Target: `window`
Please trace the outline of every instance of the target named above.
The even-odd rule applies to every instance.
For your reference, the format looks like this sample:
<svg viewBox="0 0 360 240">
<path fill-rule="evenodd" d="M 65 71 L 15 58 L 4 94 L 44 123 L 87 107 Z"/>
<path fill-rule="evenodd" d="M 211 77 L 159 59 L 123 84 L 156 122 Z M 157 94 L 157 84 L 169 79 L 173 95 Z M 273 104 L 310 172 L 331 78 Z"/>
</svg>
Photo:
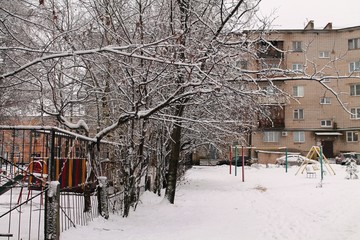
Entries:
<svg viewBox="0 0 360 240">
<path fill-rule="evenodd" d="M 80 104 L 75 104 L 77 105 L 73 105 L 73 111 L 72 109 L 74 116 L 84 116 L 85 114 L 85 109 L 84 105 Z"/>
<path fill-rule="evenodd" d="M 305 119 L 304 118 L 304 114 L 303 109 L 295 109 L 294 111 L 294 115 L 293 115 L 295 120 Z"/>
<path fill-rule="evenodd" d="M 320 51 L 319 54 L 319 58 L 330 58 L 330 52 L 328 51 Z"/>
<path fill-rule="evenodd" d="M 292 70 L 296 72 L 302 72 L 303 70 L 303 65 L 300 63 L 296 63 L 292 64 Z"/>
<path fill-rule="evenodd" d="M 351 108 L 350 110 L 351 114 L 350 118 L 353 119 L 360 119 L 360 108 Z"/>
<path fill-rule="evenodd" d="M 355 38 L 353 39 L 349 39 L 348 42 L 348 50 L 359 49 L 360 47 L 360 38 Z"/>
<path fill-rule="evenodd" d="M 350 96 L 360 96 L 360 84 L 353 84 L 355 85 L 351 85 L 350 88 Z"/>
<path fill-rule="evenodd" d="M 302 52 L 302 42 L 300 41 L 293 41 L 292 44 L 292 50 L 296 52 Z"/>
<path fill-rule="evenodd" d="M 302 86 L 293 86 L 293 96 L 296 97 L 304 97 L 304 87 Z"/>
<path fill-rule="evenodd" d="M 332 121 L 330 120 L 321 120 L 320 123 L 321 127 L 332 127 Z"/>
<path fill-rule="evenodd" d="M 352 72 L 359 72 L 360 70 L 360 61 L 356 62 L 351 62 L 349 65 L 349 71 Z"/>
<path fill-rule="evenodd" d="M 300 143 L 305 142 L 305 132 L 294 132 L 293 134 L 294 142 L 298 142 L 296 143 L 302 142 Z"/>
<path fill-rule="evenodd" d="M 264 132 L 264 136 L 263 141 L 266 142 L 278 142 L 279 140 L 280 132 L 275 132 L 267 131 L 269 132 Z"/>
<path fill-rule="evenodd" d="M 358 140 L 358 132 L 354 131 L 348 131 L 347 133 L 346 131 L 347 142 L 357 142 Z"/>
<path fill-rule="evenodd" d="M 324 98 L 320 98 L 320 104 L 331 104 L 331 98 L 327 97 L 322 97 Z"/>
</svg>

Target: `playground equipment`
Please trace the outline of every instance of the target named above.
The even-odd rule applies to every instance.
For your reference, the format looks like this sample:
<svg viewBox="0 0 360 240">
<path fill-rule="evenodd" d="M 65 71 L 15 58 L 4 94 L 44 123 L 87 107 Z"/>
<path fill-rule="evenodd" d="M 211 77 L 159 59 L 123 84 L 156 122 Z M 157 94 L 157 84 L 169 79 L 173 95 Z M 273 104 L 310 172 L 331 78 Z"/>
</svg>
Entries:
<svg viewBox="0 0 360 240">
<path fill-rule="evenodd" d="M 308 153 L 307 152 L 306 158 L 302 163 L 299 168 L 297 172 L 295 174 L 296 176 L 299 172 L 303 173 L 305 170 L 309 171 L 307 170 L 311 171 L 308 165 L 314 163 L 314 160 L 316 163 L 320 163 L 321 171 L 321 179 L 323 179 L 324 169 L 323 171 L 323 166 L 324 164 L 328 171 L 328 172 L 332 173 L 335 175 L 336 175 L 335 171 L 333 169 L 330 164 L 328 160 L 325 156 L 322 151 L 322 147 L 316 146 L 312 146 Z M 312 169 L 312 171 L 318 170 L 316 169 Z"/>
<path fill-rule="evenodd" d="M 32 160 L 26 169 L 24 169 L 4 158 L 0 157 L 1 162 L 5 162 L 6 163 L 15 169 L 11 174 L 0 176 L 9 180 L 4 184 L 0 186 L 0 195 L 5 193 L 17 184 L 21 186 L 20 195 L 19 194 L 18 205 L 22 194 L 22 192 L 26 182 L 29 189 L 28 196 L 29 197 L 30 190 L 43 190 L 45 186 L 46 182 L 47 174 L 47 168 L 46 163 L 42 160 Z"/>
<path fill-rule="evenodd" d="M 43 126 L 0 126 L 0 198 L 4 210 L 0 215 L 0 237 L 12 237 L 16 239 L 46 239 L 42 236 L 57 236 L 61 232 L 78 225 L 85 225 L 95 217 L 105 213 L 106 206 L 100 204 L 98 197 L 102 194 L 108 194 L 104 190 L 100 192 L 98 185 L 97 177 L 105 177 L 118 176 L 115 168 L 102 169 L 102 160 L 108 157 L 108 153 L 117 148 L 115 143 L 103 142 L 99 143 L 88 137 L 62 129 Z M 122 203 L 123 199 L 120 188 L 115 188 L 111 201 Z M 112 210 L 117 211 L 117 207 Z"/>
<path fill-rule="evenodd" d="M 25 182 L 28 181 L 28 189 L 27 200 L 29 200 L 30 194 L 32 190 L 34 190 L 43 191 L 46 185 L 47 178 L 48 174 L 47 161 L 41 158 L 31 158 L 31 160 L 27 168 L 24 172 L 22 182 L 21 188 L 18 199 L 18 203 L 16 204 L 20 204 L 22 197 L 23 189 L 25 185 Z M 42 199 L 43 197 L 41 193 L 41 203 L 43 202 Z"/>
<path fill-rule="evenodd" d="M 358 172 L 356 161 L 356 160 L 352 158 L 348 160 L 347 159 L 346 166 L 347 164 L 346 169 L 347 174 L 346 179 L 358 179 L 357 171 Z"/>
<path fill-rule="evenodd" d="M 245 179 L 245 173 L 244 166 L 246 165 L 245 160 L 244 149 L 251 149 L 255 147 L 246 147 L 238 145 L 233 145 L 235 146 L 230 146 L 229 158 L 229 174 L 230 174 L 233 172 L 231 171 L 232 167 L 232 162 L 233 156 L 234 158 L 235 176 L 237 176 L 237 166 L 239 166 L 238 162 L 239 160 L 241 161 L 242 175 L 242 180 L 244 183 Z M 241 148 L 241 154 L 240 156 L 239 152 Z M 234 151 L 234 157 L 233 155 L 233 150 Z"/>
<path fill-rule="evenodd" d="M 245 170 L 244 166 L 246 165 L 245 163 L 245 159 L 244 150 L 247 149 L 257 149 L 257 147 L 251 147 L 253 146 L 247 147 L 240 145 L 233 145 L 235 146 L 230 146 L 229 159 L 230 157 L 229 164 L 229 174 L 232 174 L 232 162 L 233 156 L 235 160 L 235 176 L 237 176 L 237 172 L 238 160 L 242 161 L 241 168 L 242 166 L 242 180 L 244 183 L 245 179 Z M 264 147 L 258 148 L 262 150 L 267 149 L 275 150 L 285 149 L 285 157 L 286 155 L 285 165 L 286 173 L 288 170 L 287 154 L 288 155 L 287 147 L 283 147 L 282 146 L 278 147 Z M 239 153 L 239 152 L 241 148 L 241 153 Z M 233 155 L 234 152 L 234 156 Z"/>
</svg>

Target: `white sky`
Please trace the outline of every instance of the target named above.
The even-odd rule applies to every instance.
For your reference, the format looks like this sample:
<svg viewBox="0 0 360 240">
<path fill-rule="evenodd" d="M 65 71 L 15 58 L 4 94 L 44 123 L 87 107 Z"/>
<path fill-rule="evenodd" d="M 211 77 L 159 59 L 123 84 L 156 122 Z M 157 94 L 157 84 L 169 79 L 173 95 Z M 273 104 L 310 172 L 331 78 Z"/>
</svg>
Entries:
<svg viewBox="0 0 360 240">
<path fill-rule="evenodd" d="M 306 23 L 310 20 L 314 20 L 315 25 L 315 29 L 323 29 L 328 22 L 332 22 L 334 29 L 356 26 L 360 26 L 360 0 L 354 0 L 333 1 L 327 0 L 300 0 L 296 1 L 292 0 L 263 0 L 260 4 L 260 11 L 264 16 L 268 16 L 272 13 L 274 20 L 272 29 L 301 29 L 305 27 Z"/>
</svg>

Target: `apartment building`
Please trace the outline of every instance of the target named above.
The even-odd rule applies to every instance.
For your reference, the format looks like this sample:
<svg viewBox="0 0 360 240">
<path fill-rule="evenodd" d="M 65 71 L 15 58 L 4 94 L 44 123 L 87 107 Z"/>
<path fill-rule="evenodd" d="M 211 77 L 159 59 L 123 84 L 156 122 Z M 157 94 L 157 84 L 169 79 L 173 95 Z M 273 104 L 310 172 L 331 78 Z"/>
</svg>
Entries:
<svg viewBox="0 0 360 240">
<path fill-rule="evenodd" d="M 275 75 L 271 76 L 275 85 L 289 94 L 291 98 L 283 101 L 274 103 L 268 102 L 272 109 L 271 121 L 262 119 L 259 120 L 258 128 L 251 133 L 250 144 L 258 149 L 270 149 L 274 150 L 283 147 L 305 154 L 309 151 L 312 146 L 322 145 L 325 156 L 331 158 L 340 152 L 353 151 L 360 152 L 359 134 L 360 128 L 360 26 L 338 29 L 333 29 L 332 24 L 328 24 L 321 29 L 314 29 L 314 22 L 310 21 L 304 29 L 274 30 L 266 37 L 271 46 L 261 57 L 257 64 L 258 68 L 278 68 L 291 70 L 286 76 L 293 78 L 285 80 L 283 76 Z M 268 95 L 275 94 L 271 86 L 263 86 L 268 88 Z"/>
</svg>

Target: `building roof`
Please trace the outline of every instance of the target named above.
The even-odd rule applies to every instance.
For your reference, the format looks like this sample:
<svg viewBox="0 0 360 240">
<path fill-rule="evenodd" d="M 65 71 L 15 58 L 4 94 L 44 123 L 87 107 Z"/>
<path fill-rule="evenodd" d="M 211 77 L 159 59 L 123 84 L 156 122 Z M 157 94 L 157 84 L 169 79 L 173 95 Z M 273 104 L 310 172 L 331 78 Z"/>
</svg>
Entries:
<svg viewBox="0 0 360 240">
<path fill-rule="evenodd" d="M 323 32 L 321 33 L 328 32 L 344 32 L 349 31 L 360 30 L 360 25 L 356 26 L 349 27 L 343 28 L 338 28 L 334 29 L 333 26 L 334 25 L 330 22 L 325 26 L 321 29 L 316 29 L 314 26 L 314 21 L 312 20 L 310 20 L 304 29 L 272 29 L 268 30 L 270 31 L 269 33 L 273 32 L 280 33 L 316 33 Z M 248 30 L 244 31 L 245 33 L 248 32 L 262 32 L 265 30 L 261 29 L 263 30 Z"/>
</svg>

